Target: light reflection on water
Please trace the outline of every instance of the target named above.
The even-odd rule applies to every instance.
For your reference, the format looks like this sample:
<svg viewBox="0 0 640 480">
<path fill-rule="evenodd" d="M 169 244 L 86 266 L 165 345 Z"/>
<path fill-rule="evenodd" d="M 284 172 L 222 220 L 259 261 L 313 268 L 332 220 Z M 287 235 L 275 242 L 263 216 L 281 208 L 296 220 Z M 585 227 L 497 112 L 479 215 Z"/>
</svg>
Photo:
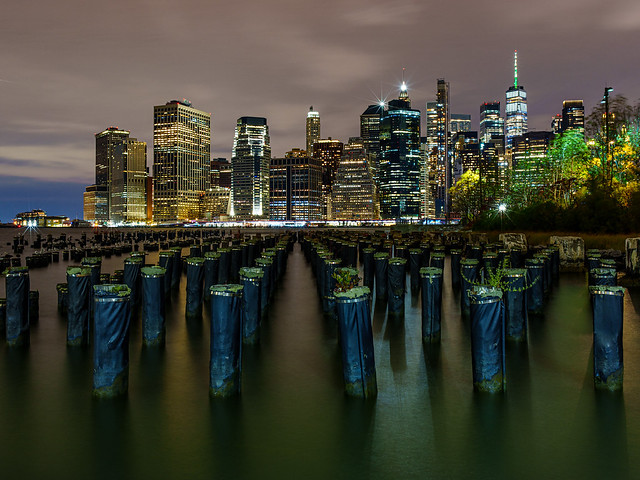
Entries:
<svg viewBox="0 0 640 480">
<path fill-rule="evenodd" d="M 407 293 L 404 322 L 387 320 L 383 305 L 374 302 L 373 325 L 379 394 L 373 403 L 344 397 L 335 323 L 323 317 L 311 271 L 297 245 L 262 329 L 260 346 L 244 348 L 242 396 L 229 402 L 208 400 L 209 327 L 206 312 L 201 323 L 184 321 L 185 277 L 168 308 L 167 343 L 164 351 L 142 349 L 140 320 L 132 324 L 130 351 L 130 390 L 126 400 L 98 401 L 91 398 L 91 351 L 66 349 L 66 320 L 58 315 L 55 284 L 65 281 L 66 262 L 31 271 L 31 288 L 40 290 L 40 322 L 31 329 L 31 346 L 26 352 L 0 347 L 0 456 L 4 478 L 255 478 L 552 478 L 632 478 L 640 465 L 640 377 L 638 293 L 630 292 L 625 299 L 625 387 L 621 395 L 595 392 L 592 385 L 591 316 L 584 275 L 564 274 L 549 298 L 544 319 L 531 319 L 528 344 L 507 346 L 507 393 L 498 396 L 478 395 L 472 391 L 469 322 L 460 318 L 459 294 L 451 290 L 447 262 L 443 294 L 443 328 L 441 345 L 422 346 L 419 300 Z M 121 268 L 125 256 L 104 259 L 103 273 Z M 0 229 L 0 252 L 16 232 Z M 157 252 L 148 254 L 147 263 L 157 262 Z M 64 231 L 79 238 L 80 231 Z"/>
</svg>

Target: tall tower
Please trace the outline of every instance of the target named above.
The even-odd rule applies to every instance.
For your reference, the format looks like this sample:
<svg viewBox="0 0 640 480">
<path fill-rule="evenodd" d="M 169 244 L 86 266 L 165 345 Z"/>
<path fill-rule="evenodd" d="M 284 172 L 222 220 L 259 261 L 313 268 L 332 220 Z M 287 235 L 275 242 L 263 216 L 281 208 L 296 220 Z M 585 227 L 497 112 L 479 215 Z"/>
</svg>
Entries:
<svg viewBox="0 0 640 480">
<path fill-rule="evenodd" d="M 514 136 L 522 135 L 528 131 L 527 124 L 527 95 L 524 87 L 518 84 L 517 53 L 517 49 L 514 53 L 514 83 L 506 92 L 506 107 L 505 136 L 506 146 L 509 150 L 512 146 Z"/>
<path fill-rule="evenodd" d="M 122 153 L 116 156 L 112 170 L 112 176 L 110 202 L 110 221 L 117 223 L 126 222 L 142 223 L 147 221 L 147 203 L 146 186 L 147 176 L 146 169 L 147 147 L 146 142 L 141 142 L 134 138 L 128 138 L 122 148 Z"/>
<path fill-rule="evenodd" d="M 360 137 L 362 140 L 374 178 L 378 181 L 378 158 L 380 150 L 380 120 L 384 110 L 384 101 L 377 104 L 369 105 L 365 111 L 360 115 Z"/>
<path fill-rule="evenodd" d="M 381 213 L 382 218 L 388 219 L 406 217 L 419 217 L 421 200 L 420 187 L 421 154 L 420 145 L 420 110 L 412 109 L 406 85 L 403 81 L 398 100 L 391 100 L 382 116 L 380 123 L 380 191 Z"/>
<path fill-rule="evenodd" d="M 114 170 L 122 164 L 122 158 L 126 153 L 126 145 L 129 138 L 130 132 L 112 126 L 99 133 L 95 134 L 96 146 L 96 150 L 95 185 L 106 189 L 106 199 L 107 205 L 105 210 L 101 211 L 101 218 L 94 218 L 98 221 L 107 221 L 111 218 L 112 204 L 112 186 Z"/>
<path fill-rule="evenodd" d="M 442 79 L 437 79 L 436 116 L 437 156 L 437 186 L 435 207 L 437 217 L 447 217 L 449 212 L 449 190 L 452 185 L 452 169 L 450 149 L 450 110 L 449 83 Z"/>
<path fill-rule="evenodd" d="M 154 106 L 154 200 L 153 219 L 158 222 L 171 222 L 197 219 L 200 214 L 200 196 L 210 187 L 210 170 L 211 114 L 193 108 L 187 100 L 172 100 L 161 106 Z"/>
<path fill-rule="evenodd" d="M 569 130 L 577 130 L 584 133 L 585 119 L 585 113 L 583 100 L 565 100 L 563 103 L 561 126 L 560 131 L 563 133 Z"/>
<path fill-rule="evenodd" d="M 319 113 L 313 110 L 313 106 L 311 106 L 306 119 L 306 148 L 308 156 L 312 157 L 313 153 L 313 146 L 320 138 L 320 117 Z"/>
<path fill-rule="evenodd" d="M 266 118 L 260 117 L 242 117 L 237 120 L 235 132 L 231 164 L 231 216 L 241 218 L 269 219 L 269 172 L 271 153 L 269 130 Z"/>
<path fill-rule="evenodd" d="M 500 115 L 500 102 L 495 101 L 493 102 L 485 102 L 480 107 L 480 118 L 479 141 L 482 143 L 490 143 L 493 136 L 499 136 L 504 134 L 504 120 Z"/>
</svg>

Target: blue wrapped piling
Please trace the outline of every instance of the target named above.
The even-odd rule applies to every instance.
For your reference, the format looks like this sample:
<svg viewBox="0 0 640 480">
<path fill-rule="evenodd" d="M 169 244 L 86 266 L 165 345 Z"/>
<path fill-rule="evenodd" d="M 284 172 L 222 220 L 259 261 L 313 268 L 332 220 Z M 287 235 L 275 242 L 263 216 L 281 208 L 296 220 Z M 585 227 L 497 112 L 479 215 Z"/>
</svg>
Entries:
<svg viewBox="0 0 640 480">
<path fill-rule="evenodd" d="M 375 251 L 373 248 L 367 248 L 362 249 L 361 261 L 363 268 L 363 285 L 367 287 L 372 291 L 374 287 L 375 271 L 374 255 Z"/>
<path fill-rule="evenodd" d="M 527 297 L 526 293 L 527 283 L 527 269 L 508 268 L 504 270 L 503 279 L 507 287 L 503 290 L 503 299 L 505 307 L 505 321 L 506 339 L 517 342 L 526 340 L 527 336 Z"/>
<path fill-rule="evenodd" d="M 170 294 L 173 278 L 174 256 L 175 258 L 174 252 L 170 251 L 160 251 L 159 254 L 159 258 L 158 262 L 159 266 L 165 269 L 164 282 L 164 288 L 165 298 L 170 298 Z"/>
<path fill-rule="evenodd" d="M 589 286 L 617 286 L 617 273 L 615 269 L 609 268 L 594 268 L 589 271 Z"/>
<path fill-rule="evenodd" d="M 543 286 L 543 290 L 546 295 L 548 295 L 550 291 L 552 284 L 553 276 L 552 274 L 551 257 L 549 254 L 542 252 L 538 252 L 532 257 L 537 259 L 542 260 L 543 270 L 542 274 Z"/>
<path fill-rule="evenodd" d="M 344 254 L 343 252 L 344 264 L 346 266 L 353 267 L 357 267 L 357 244 L 355 243 L 347 242 L 343 244 L 343 248 Z"/>
<path fill-rule="evenodd" d="M 388 313 L 390 317 L 400 317 L 404 315 L 404 304 L 406 288 L 406 265 L 407 261 L 405 258 L 393 257 L 388 261 Z"/>
<path fill-rule="evenodd" d="M 472 354 L 473 382 L 475 391 L 495 393 L 504 391 L 506 378 L 505 373 L 504 331 L 502 293 L 499 289 L 481 286 L 475 286 L 469 293 L 471 304 L 471 332 Z"/>
<path fill-rule="evenodd" d="M 421 283 L 420 280 L 420 272 L 422 257 L 422 249 L 409 249 L 409 261 L 410 283 L 411 292 L 415 294 L 419 292 Z"/>
<path fill-rule="evenodd" d="M 87 267 L 68 267 L 66 272 L 67 276 L 68 292 L 67 327 L 67 345 L 72 347 L 79 346 L 83 346 L 88 344 L 89 325 L 91 306 L 91 269 Z"/>
<path fill-rule="evenodd" d="M 243 286 L 243 318 L 242 322 L 243 328 L 243 332 L 242 336 L 244 344 L 255 344 L 259 342 L 259 330 L 261 318 L 261 285 L 264 272 L 261 268 L 256 268 L 242 267 L 239 272 L 240 280 Z"/>
<path fill-rule="evenodd" d="M 222 284 L 211 287 L 211 298 L 210 375 L 210 396 L 216 398 L 229 397 L 240 393 L 241 387 L 241 343 L 242 333 L 241 318 L 243 286 L 235 284 Z"/>
<path fill-rule="evenodd" d="M 172 250 L 174 256 L 173 259 L 173 266 L 171 283 L 171 287 L 175 289 L 179 287 L 183 269 L 182 251 L 182 247 L 174 247 L 170 249 Z"/>
<path fill-rule="evenodd" d="M 459 290 L 461 286 L 460 267 L 461 258 L 462 252 L 460 249 L 452 249 L 450 252 L 451 281 L 452 289 Z"/>
<path fill-rule="evenodd" d="M 190 257 L 186 258 L 187 270 L 186 303 L 185 308 L 185 316 L 187 320 L 202 320 L 202 314 L 203 293 L 204 273 L 204 258 L 200 257 Z"/>
<path fill-rule="evenodd" d="M 464 316 L 470 316 L 470 299 L 469 294 L 474 284 L 478 279 L 479 261 L 476 259 L 471 258 L 467 259 L 460 260 L 461 278 L 461 311 Z"/>
<path fill-rule="evenodd" d="M 422 338 L 424 343 L 435 343 L 440 341 L 441 335 L 442 288 L 443 278 L 443 273 L 442 269 L 431 267 L 424 267 L 420 269 L 422 297 Z"/>
<path fill-rule="evenodd" d="M 260 268 L 264 271 L 261 284 L 261 300 L 262 318 L 265 318 L 270 299 L 272 287 L 271 280 L 271 274 L 273 258 L 261 257 L 255 260 L 256 267 Z"/>
<path fill-rule="evenodd" d="M 386 301 L 388 293 L 387 291 L 388 283 L 388 270 L 389 254 L 385 252 L 379 252 L 374 254 L 375 270 L 376 301 Z"/>
<path fill-rule="evenodd" d="M 336 297 L 342 354 L 343 372 L 346 395 L 367 398 L 374 397 L 377 393 L 377 388 L 370 305 L 370 290 L 366 287 L 356 287 L 344 292 L 335 293 Z"/>
<path fill-rule="evenodd" d="M 123 284 L 118 285 L 108 284 L 94 286 L 94 305 L 93 358 L 94 362 L 93 373 L 93 395 L 97 397 L 114 397 L 126 394 L 128 390 L 129 362 L 129 329 L 131 316 L 130 303 L 130 288 Z"/>
<path fill-rule="evenodd" d="M 0 298 L 0 332 L 4 332 L 5 330 L 6 318 L 6 299 L 4 298 Z"/>
<path fill-rule="evenodd" d="M 277 260 L 277 252 L 275 248 L 268 248 L 263 252 L 263 257 L 272 259 L 271 278 L 271 283 L 272 287 L 271 294 L 274 292 L 277 282 L 280 277 L 279 266 Z"/>
<path fill-rule="evenodd" d="M 229 282 L 234 284 L 238 283 L 239 277 L 239 270 L 242 266 L 242 248 L 235 246 L 231 249 L 230 255 L 229 268 Z"/>
<path fill-rule="evenodd" d="M 625 290 L 623 287 L 611 286 L 595 286 L 590 288 L 593 317 L 594 375 L 594 384 L 596 389 L 615 391 L 623 389 L 623 306 Z"/>
<path fill-rule="evenodd" d="M 29 303 L 29 293 L 30 281 L 28 267 L 11 267 L 6 270 L 5 286 L 6 288 L 6 318 L 5 322 L 6 340 L 7 345 L 11 347 L 17 347 L 28 346 L 30 342 Z"/>
<path fill-rule="evenodd" d="M 124 283 L 128 286 L 131 291 L 130 296 L 130 305 L 132 309 L 136 308 L 140 303 L 141 277 L 140 272 L 144 261 L 144 257 L 131 255 L 132 256 L 124 260 Z"/>
<path fill-rule="evenodd" d="M 527 271 L 527 303 L 528 313 L 535 316 L 539 316 L 543 315 L 544 303 L 544 259 L 533 258 L 525 260 L 525 267 Z"/>
<path fill-rule="evenodd" d="M 216 252 L 208 251 L 204 254 L 205 263 L 204 261 L 204 290 L 205 294 L 204 301 L 208 303 L 211 297 L 206 293 L 209 292 L 211 287 L 217 283 L 219 263 L 220 254 Z"/>
<path fill-rule="evenodd" d="M 93 313 L 94 305 L 93 300 L 95 291 L 93 287 L 100 284 L 101 267 L 102 259 L 101 257 L 84 257 L 81 261 L 81 266 L 91 268 L 91 287 L 90 291 L 91 301 L 91 310 Z"/>
<path fill-rule="evenodd" d="M 218 278 L 216 284 L 227 284 L 229 281 L 229 274 L 231 251 L 229 248 L 222 248 L 218 250 L 219 256 L 218 271 Z"/>
<path fill-rule="evenodd" d="M 341 264 L 341 259 L 326 258 L 324 261 L 323 274 L 323 282 L 322 301 L 324 314 L 332 318 L 337 318 L 337 313 L 335 303 L 334 291 L 336 287 L 336 279 L 334 274 Z"/>
<path fill-rule="evenodd" d="M 442 251 L 435 251 L 431 254 L 430 258 L 430 262 L 429 266 L 442 269 L 444 272 L 445 257 L 445 253 Z"/>
<path fill-rule="evenodd" d="M 165 308 L 165 276 L 167 272 L 164 268 L 157 266 L 148 266 L 141 269 L 142 286 L 143 296 L 143 317 L 142 321 L 143 331 L 143 346 L 148 347 L 164 346 L 165 342 L 166 319 Z"/>
<path fill-rule="evenodd" d="M 38 323 L 39 319 L 39 290 L 33 290 L 29 292 L 29 321 L 31 325 Z"/>
<path fill-rule="evenodd" d="M 601 255 L 599 251 L 593 249 L 589 249 L 586 253 L 585 261 L 588 273 L 595 268 L 599 268 L 600 266 Z"/>
</svg>

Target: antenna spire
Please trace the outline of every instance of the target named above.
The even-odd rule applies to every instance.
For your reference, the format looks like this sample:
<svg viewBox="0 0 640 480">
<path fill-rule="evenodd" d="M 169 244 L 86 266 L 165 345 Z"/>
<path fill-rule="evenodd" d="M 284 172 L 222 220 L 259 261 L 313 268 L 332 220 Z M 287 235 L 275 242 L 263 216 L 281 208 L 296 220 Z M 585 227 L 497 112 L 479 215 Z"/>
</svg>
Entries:
<svg viewBox="0 0 640 480">
<path fill-rule="evenodd" d="M 518 78 L 517 59 L 517 50 L 515 50 L 514 53 L 514 86 L 517 87 L 518 85 Z"/>
</svg>

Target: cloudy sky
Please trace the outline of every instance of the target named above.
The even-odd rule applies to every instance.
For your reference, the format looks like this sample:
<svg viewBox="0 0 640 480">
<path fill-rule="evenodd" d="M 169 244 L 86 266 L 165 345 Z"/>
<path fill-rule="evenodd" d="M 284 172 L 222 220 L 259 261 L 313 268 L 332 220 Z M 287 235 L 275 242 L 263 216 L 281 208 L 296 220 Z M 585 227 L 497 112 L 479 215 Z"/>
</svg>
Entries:
<svg viewBox="0 0 640 480">
<path fill-rule="evenodd" d="M 359 114 L 380 95 L 396 97 L 404 66 L 413 107 L 422 109 L 435 97 L 436 79 L 443 77 L 450 82 L 452 113 L 470 113 L 476 130 L 480 103 L 499 99 L 504 106 L 504 92 L 512 82 L 513 49 L 519 51 L 519 80 L 529 94 L 529 128 L 548 130 L 551 116 L 560 111 L 563 99 L 584 99 L 588 112 L 600 99 L 607 83 L 634 102 L 640 97 L 640 3 L 636 0 L 392 0 L 246 0 L 239 2 L 211 0 L 137 0 L 98 2 L 82 0 L 4 2 L 0 35 L 0 222 L 9 221 L 16 212 L 43 207 L 48 213 L 81 217 L 83 187 L 94 182 L 95 147 L 94 134 L 112 124 L 131 131 L 131 135 L 149 144 L 148 165 L 152 164 L 152 131 L 153 107 L 172 99 L 188 98 L 196 108 L 212 113 L 212 155 L 230 158 L 235 120 L 241 116 L 266 116 L 269 122 L 273 154 L 280 156 L 293 147 L 304 147 L 304 121 L 310 104 L 321 114 L 322 136 L 344 140 L 359 134 Z"/>
</svg>

